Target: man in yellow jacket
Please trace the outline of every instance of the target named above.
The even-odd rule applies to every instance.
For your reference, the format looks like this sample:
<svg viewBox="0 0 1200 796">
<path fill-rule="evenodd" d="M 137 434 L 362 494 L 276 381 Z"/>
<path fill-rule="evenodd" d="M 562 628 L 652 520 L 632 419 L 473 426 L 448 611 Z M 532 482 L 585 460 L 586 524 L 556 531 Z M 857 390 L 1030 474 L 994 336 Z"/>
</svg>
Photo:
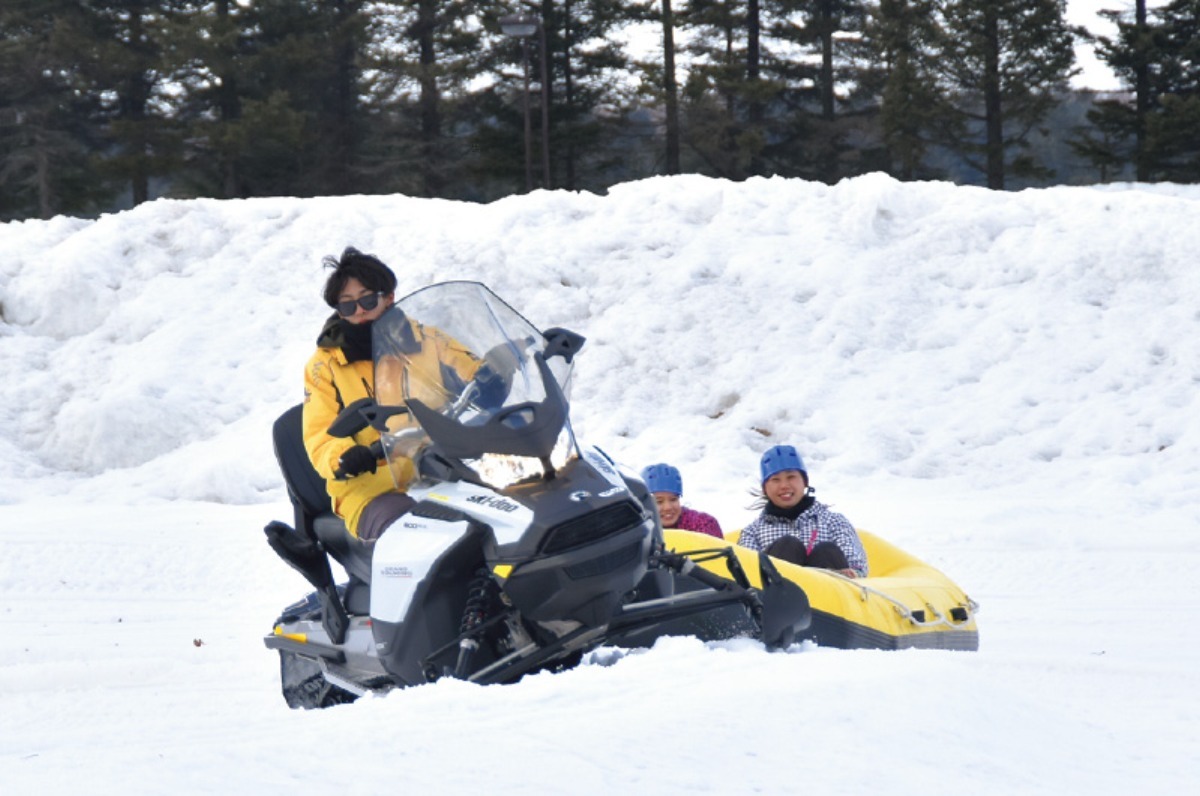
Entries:
<svg viewBox="0 0 1200 796">
<path fill-rule="evenodd" d="M 340 412 L 358 399 L 376 397 L 376 374 L 372 356 L 372 330 L 375 321 L 394 304 L 397 281 L 393 272 L 377 258 L 350 247 L 339 258 L 327 257 L 324 264 L 332 270 L 324 289 L 325 302 L 335 309 L 318 336 L 317 349 L 306 366 L 303 417 L 304 445 L 315 468 L 325 481 L 334 512 L 343 519 L 351 535 L 368 542 L 374 541 L 397 518 L 410 510 L 415 501 L 404 492 L 414 472 L 413 462 L 393 456 L 392 467 L 382 466 L 370 446 L 381 438 L 377 430 L 367 427 L 349 439 L 330 436 L 327 429 Z M 448 390 L 435 395 L 444 361 L 468 381 L 479 366 L 477 358 L 439 332 L 408 319 L 403 349 L 397 359 L 387 359 L 378 377 L 382 402 L 399 404 L 403 397 L 417 397 L 434 407 L 451 397 Z M 393 426 L 412 423 L 408 416 L 397 416 L 390 421 Z"/>
</svg>

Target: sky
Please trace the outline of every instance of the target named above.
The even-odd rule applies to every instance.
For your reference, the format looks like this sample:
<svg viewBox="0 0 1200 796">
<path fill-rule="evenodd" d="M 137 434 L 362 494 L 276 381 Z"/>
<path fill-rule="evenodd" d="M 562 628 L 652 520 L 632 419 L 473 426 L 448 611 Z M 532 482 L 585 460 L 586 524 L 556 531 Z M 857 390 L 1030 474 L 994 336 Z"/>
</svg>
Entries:
<svg viewBox="0 0 1200 796">
<path fill-rule="evenodd" d="M 157 201 L 91 221 L 64 217 L 0 224 L 0 781 L 6 794 L 318 794 L 351 784 L 365 794 L 401 786 L 420 792 L 737 793 L 916 794 L 1182 793 L 1199 779 L 1200 641 L 1189 634 L 1200 595 L 1187 573 L 1200 563 L 1200 275 L 1200 187 L 1119 185 L 996 192 L 941 183 L 902 183 L 876 173 L 830 185 L 774 178 L 735 183 L 686 175 L 615 186 L 607 195 L 541 191 L 482 205 L 394 196 Z M 779 442 L 798 446 L 820 501 L 946 573 L 979 604 L 980 651 L 844 651 L 803 644 L 775 653 L 750 640 L 663 639 L 650 650 L 597 649 L 575 670 L 486 687 L 444 681 L 318 712 L 289 711 L 278 692 L 278 658 L 261 644 L 281 609 L 307 592 L 305 582 L 267 548 L 261 526 L 292 515 L 271 451 L 270 422 L 302 397 L 302 370 L 325 316 L 321 259 L 349 245 L 377 254 L 397 270 L 402 292 L 446 279 L 482 280 L 539 327 L 567 326 L 588 338 L 575 366 L 572 418 L 578 435 L 632 470 L 663 460 L 681 468 L 685 504 L 715 514 L 727 529 L 747 523 L 760 453 Z"/>
<path fill-rule="evenodd" d="M 1065 17 L 1068 24 L 1083 27 L 1095 35 L 1114 36 L 1117 28 L 1098 13 L 1103 10 L 1119 10 L 1132 12 L 1134 0 L 1066 0 Z M 1072 86 L 1079 89 L 1091 89 L 1101 91 L 1113 91 L 1123 88 L 1116 75 L 1096 55 L 1094 47 L 1090 43 L 1079 41 L 1075 48 L 1077 73 L 1070 81 Z M 650 53 L 661 52 L 661 32 L 653 24 L 628 31 L 628 45 L 633 53 L 643 57 Z M 1153 9 L 1166 5 L 1169 0 L 1147 0 L 1147 9 Z"/>
<path fill-rule="evenodd" d="M 1131 18 L 1135 0 L 1066 0 L 1066 19 L 1069 24 L 1081 26 L 1093 34 L 1113 37 L 1116 33 L 1116 27 L 1098 13 L 1103 10 L 1128 11 Z M 1098 59 L 1091 44 L 1082 41 L 1075 48 L 1077 63 L 1080 72 L 1072 81 L 1072 85 L 1078 88 L 1087 88 L 1104 91 L 1110 91 L 1123 88 L 1116 76 L 1107 65 Z M 1147 0 L 1146 4 L 1148 11 L 1167 5 L 1170 0 Z"/>
</svg>

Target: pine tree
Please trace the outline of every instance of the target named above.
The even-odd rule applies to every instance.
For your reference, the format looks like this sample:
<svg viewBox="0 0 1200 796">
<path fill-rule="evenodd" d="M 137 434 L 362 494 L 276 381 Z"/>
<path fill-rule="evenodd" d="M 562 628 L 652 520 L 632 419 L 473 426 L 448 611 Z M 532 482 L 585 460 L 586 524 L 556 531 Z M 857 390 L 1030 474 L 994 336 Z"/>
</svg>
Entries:
<svg viewBox="0 0 1200 796">
<path fill-rule="evenodd" d="M 988 188 L 1004 189 L 1008 174 L 1047 177 L 1046 172 L 1027 151 L 1029 136 L 1056 103 L 1055 93 L 1065 91 L 1074 60 L 1072 31 L 1065 21 L 1065 0 L 942 0 L 939 11 L 941 36 L 935 53 L 939 76 L 946 86 L 945 145 L 960 155 L 968 165 L 985 175 Z"/>
<path fill-rule="evenodd" d="M 780 96 L 782 85 L 764 79 L 762 36 L 764 21 L 761 0 L 692 0 L 686 12 L 679 15 L 680 21 L 691 32 L 691 42 L 687 49 L 692 62 L 682 94 L 684 117 L 684 140 L 704 171 L 731 179 L 740 179 L 770 171 L 763 158 L 770 136 L 765 127 L 768 109 Z M 785 132 L 780 124 L 777 138 L 792 141 L 797 137 L 794 128 Z"/>
<path fill-rule="evenodd" d="M 617 133 L 629 142 L 627 159 L 631 164 L 640 160 L 636 167 L 638 176 L 653 174 L 678 174 L 683 171 L 680 162 L 680 144 L 682 140 L 679 111 L 679 88 L 678 75 L 680 70 L 676 5 L 672 0 L 641 0 L 628 5 L 631 23 L 641 23 L 644 29 L 654 30 L 660 46 L 647 58 L 630 61 L 634 75 L 639 81 L 637 95 L 640 106 L 633 108 L 624 130 Z"/>
<path fill-rule="evenodd" d="M 617 133 L 635 92 L 627 84 L 631 63 L 612 33 L 629 20 L 643 17 L 643 9 L 612 0 L 544 0 L 524 3 L 523 13 L 534 17 L 541 28 L 526 42 L 532 78 L 533 150 L 537 187 L 600 190 L 612 183 L 614 171 L 625 169 L 628 152 Z M 495 190 L 501 184 L 520 184 L 523 163 L 521 43 L 499 34 L 499 24 L 490 29 L 485 47 L 494 82 L 473 97 L 477 111 L 471 143 L 478 156 L 479 176 Z"/>
<path fill-rule="evenodd" d="M 173 82 L 183 89 L 178 105 L 178 123 L 184 130 L 184 162 L 173 175 L 172 193 L 184 196 L 246 197 L 252 193 L 247 177 L 247 168 L 252 137 L 245 128 L 243 92 L 250 32 L 243 8 L 234 0 L 192 0 L 173 17 L 166 29 L 165 66 Z"/>
<path fill-rule="evenodd" d="M 173 102 L 165 84 L 163 49 L 166 28 L 177 7 L 170 0 L 96 0 L 83 5 L 84 14 L 77 18 L 80 23 L 73 31 L 81 58 L 81 75 L 85 83 L 85 90 L 100 99 L 100 112 L 97 122 L 103 125 L 107 145 L 100 161 L 101 173 L 128 185 L 132 204 L 137 205 L 150 199 L 150 179 L 172 171 L 178 154 L 178 135 L 173 119 Z"/>
<path fill-rule="evenodd" d="M 1151 70 L 1157 58 L 1154 32 L 1148 23 L 1146 0 L 1136 0 L 1132 13 L 1109 10 L 1099 12 L 1117 27 L 1117 36 L 1113 38 L 1083 34 L 1097 45 L 1097 54 L 1132 91 L 1134 99 L 1132 104 L 1121 98 L 1097 100 L 1087 116 L 1091 128 L 1081 130 L 1070 142 L 1077 152 L 1100 168 L 1102 181 L 1121 172 L 1126 163 L 1134 163 L 1135 178 L 1140 181 L 1150 180 L 1150 167 L 1146 146 L 1146 122 L 1152 108 L 1157 105 L 1156 95 L 1151 86 Z"/>
<path fill-rule="evenodd" d="M 1200 0 L 1175 0 L 1155 11 L 1156 18 L 1154 48 L 1157 59 L 1155 76 L 1150 78 L 1152 96 L 1159 105 L 1146 118 L 1146 158 L 1150 178 L 1188 183 L 1200 181 L 1200 87 Z"/>
<path fill-rule="evenodd" d="M 1088 115 L 1090 125 L 1071 142 L 1075 149 L 1100 168 L 1103 176 L 1117 175 L 1125 164 L 1133 164 L 1135 178 L 1140 181 L 1165 180 L 1191 183 L 1200 178 L 1200 140 L 1195 133 L 1200 117 L 1200 0 L 1177 0 L 1151 11 L 1144 0 L 1138 0 L 1131 14 L 1112 10 L 1104 14 L 1118 26 L 1116 38 L 1096 37 L 1100 56 L 1133 92 L 1133 102 L 1120 97 L 1097 101 Z"/>
<path fill-rule="evenodd" d="M 764 0 L 764 10 L 769 14 L 764 51 L 764 76 L 781 88 L 776 98 L 783 101 L 786 116 L 804 117 L 803 139 L 768 143 L 764 155 L 777 171 L 797 173 L 831 183 L 856 170 L 848 160 L 855 145 L 848 140 L 856 134 L 857 119 L 866 109 L 862 92 L 864 77 L 860 64 L 860 41 L 866 30 L 868 17 L 866 4 L 853 0 Z M 768 139 L 780 138 L 773 130 Z M 772 113 L 779 116 L 779 106 Z"/>
<path fill-rule="evenodd" d="M 454 2 L 450 0 L 418 0 L 414 2 L 385 1 L 373 4 L 364 68 L 371 76 L 365 88 L 370 123 L 364 152 L 367 183 L 377 190 L 398 191 L 419 195 L 477 199 L 468 176 L 477 168 L 466 130 L 474 125 L 470 83 L 479 74 L 489 69 L 491 54 L 484 45 L 487 30 L 505 12 L 500 2 Z"/>
<path fill-rule="evenodd" d="M 552 107 L 551 169 L 561 166 L 561 186 L 569 190 L 585 189 L 600 190 L 607 187 L 609 180 L 605 175 L 625 157 L 621 149 L 613 147 L 624 112 L 632 103 L 633 92 L 628 88 L 626 77 L 633 64 L 612 33 L 632 19 L 622 0 L 565 0 L 560 4 L 544 0 L 544 11 L 554 9 L 545 17 L 550 20 L 548 43 L 551 53 L 552 74 L 561 80 L 561 103 Z"/>
<path fill-rule="evenodd" d="M 206 3 L 190 0 L 191 10 L 173 67 L 179 69 L 181 59 L 188 64 L 186 119 L 188 125 L 193 187 L 201 192 L 227 196 L 340 194 L 357 189 L 358 156 L 364 123 L 360 102 L 361 76 L 358 61 L 366 26 L 362 0 L 256 0 L 253 4 Z"/>
<path fill-rule="evenodd" d="M 936 110 L 940 102 L 935 65 L 937 43 L 941 40 L 934 10 L 935 0 L 881 0 L 871 11 L 864 38 L 865 59 L 869 64 L 863 75 L 865 89 L 879 98 L 878 124 L 886 157 L 886 170 L 903 180 L 942 176 L 927 165 L 926 158 L 932 142 L 937 137 L 938 117 Z"/>
<path fill-rule="evenodd" d="M 1086 115 L 1088 124 L 1075 130 L 1068 142 L 1074 151 L 1098 169 L 1100 182 L 1106 182 L 1120 177 L 1130 164 L 1138 164 L 1135 168 L 1136 180 L 1147 181 L 1149 173 L 1143 147 L 1139 149 L 1134 132 L 1139 127 L 1145 127 L 1139 122 L 1134 105 L 1119 99 L 1094 100 Z"/>
<path fill-rule="evenodd" d="M 687 7 L 676 12 L 677 24 L 686 32 L 690 43 L 682 50 L 690 63 L 680 92 L 681 137 L 691 162 L 689 170 L 734 178 L 744 177 L 743 158 L 736 148 L 735 103 L 736 89 L 742 75 L 739 35 L 743 23 L 733 3 L 720 0 L 690 0 Z"/>
<path fill-rule="evenodd" d="M 868 104 L 861 94 L 860 45 L 866 22 L 866 4 L 847 0 L 748 0 L 744 4 L 719 0 L 693 0 L 683 18 L 694 33 L 695 42 L 691 51 L 698 64 L 690 73 L 684 94 L 689 144 L 718 175 L 735 178 L 756 174 L 776 174 L 832 181 L 857 170 L 852 151 Z"/>
<path fill-rule="evenodd" d="M 0 219 L 36 217 L 48 218 L 61 213 L 90 213 L 108 196 L 107 186 L 92 175 L 90 153 L 97 144 L 97 131 L 91 122 L 97 109 L 96 96 L 82 90 L 78 80 L 78 53 L 69 31 L 77 26 L 78 4 L 64 0 L 52 0 L 42 3 L 5 3 L 0 13 Z"/>
</svg>

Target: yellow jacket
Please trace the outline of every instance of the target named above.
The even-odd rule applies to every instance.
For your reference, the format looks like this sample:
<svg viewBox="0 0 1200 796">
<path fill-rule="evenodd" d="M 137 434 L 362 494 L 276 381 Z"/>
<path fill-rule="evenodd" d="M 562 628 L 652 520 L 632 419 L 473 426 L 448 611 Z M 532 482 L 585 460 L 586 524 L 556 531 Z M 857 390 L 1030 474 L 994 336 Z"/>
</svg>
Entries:
<svg viewBox="0 0 1200 796">
<path fill-rule="evenodd" d="M 376 374 L 372 360 L 349 361 L 339 341 L 335 316 L 326 325 L 318 341 L 318 347 L 305 368 L 305 396 L 303 410 L 303 434 L 305 447 L 316 470 L 325 480 L 333 511 L 344 520 L 350 533 L 356 537 L 358 521 L 365 506 L 377 496 L 386 492 L 406 489 L 414 473 L 411 460 L 393 457 L 392 467 L 380 466 L 375 473 L 364 473 L 342 481 L 334 478 L 340 457 L 354 445 L 370 445 L 380 439 L 379 432 L 369 427 L 349 438 L 331 437 L 326 430 L 344 407 L 363 397 L 376 397 Z M 471 379 L 480 362 L 459 344 L 439 332 L 409 320 L 409 344 L 398 359 L 390 359 L 382 363 L 379 401 L 388 405 L 402 405 L 404 397 L 417 397 L 435 409 L 458 394 L 456 390 L 431 388 L 429 384 L 442 385 L 441 363 L 449 363 L 464 382 Z M 391 418 L 389 428 L 395 431 L 414 422 L 406 415 Z"/>
</svg>

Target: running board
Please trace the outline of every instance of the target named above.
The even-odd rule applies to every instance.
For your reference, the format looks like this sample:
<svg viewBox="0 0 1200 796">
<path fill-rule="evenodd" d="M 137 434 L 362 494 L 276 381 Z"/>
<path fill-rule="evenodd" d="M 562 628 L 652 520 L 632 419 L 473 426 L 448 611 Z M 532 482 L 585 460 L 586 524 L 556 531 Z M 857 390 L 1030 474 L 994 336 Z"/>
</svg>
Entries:
<svg viewBox="0 0 1200 796">
<path fill-rule="evenodd" d="M 302 642 L 291 639 L 283 635 L 273 635 L 264 637 L 264 644 L 269 649 L 291 652 L 315 660 L 326 660 L 341 664 L 346 661 L 345 653 L 339 648 L 315 642 Z"/>
<path fill-rule="evenodd" d="M 322 674 L 327 682 L 360 698 L 368 695 L 375 696 L 380 696 L 393 689 L 394 685 L 390 683 L 380 688 L 373 688 L 351 679 L 335 669 L 336 665 L 321 657 L 318 661 Z"/>
</svg>

